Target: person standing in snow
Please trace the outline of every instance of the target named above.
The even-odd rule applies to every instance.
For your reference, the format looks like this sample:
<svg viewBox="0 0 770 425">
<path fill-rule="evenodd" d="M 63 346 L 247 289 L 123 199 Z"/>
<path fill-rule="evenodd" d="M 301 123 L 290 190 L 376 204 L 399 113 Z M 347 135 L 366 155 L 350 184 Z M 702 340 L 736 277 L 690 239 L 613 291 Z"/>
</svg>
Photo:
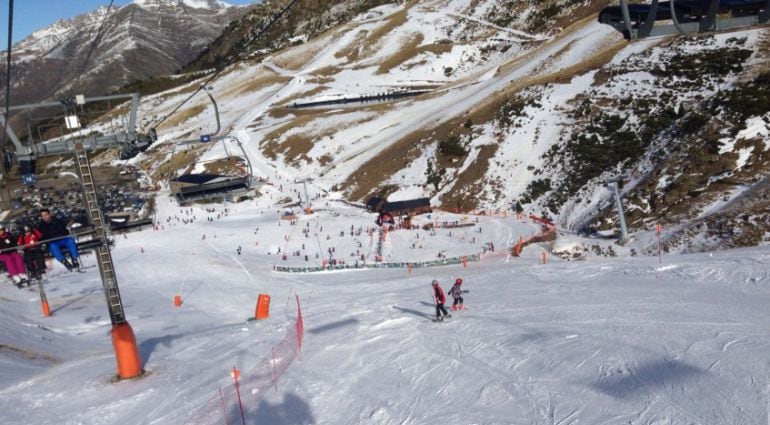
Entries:
<svg viewBox="0 0 770 425">
<path fill-rule="evenodd" d="M 437 280 L 433 280 L 432 283 L 434 300 L 436 307 L 436 321 L 443 321 L 444 317 L 451 317 L 444 306 L 446 300 L 445 295 Z"/>
<path fill-rule="evenodd" d="M 38 229 L 42 236 L 42 240 L 48 240 L 48 247 L 52 256 L 66 267 L 70 272 L 80 267 L 78 260 L 79 255 L 74 238 L 69 235 L 69 232 L 64 222 L 58 218 L 52 216 L 49 209 L 44 208 L 40 210 L 40 216 L 41 220 L 38 226 Z M 66 247 L 72 260 L 71 262 L 65 257 L 61 250 L 62 247 Z"/>
<path fill-rule="evenodd" d="M 5 229 L 4 225 L 0 224 L 0 262 L 3 262 L 9 275 L 15 284 L 19 286 L 28 279 L 24 265 L 23 259 L 20 254 L 16 251 L 16 239 Z"/>
<path fill-rule="evenodd" d="M 461 287 L 463 281 L 461 278 L 457 278 L 453 286 L 448 293 L 453 297 L 453 304 L 451 308 L 453 310 L 463 310 L 463 300 L 462 293 L 468 293 L 468 290 L 462 290 Z"/>
<path fill-rule="evenodd" d="M 42 237 L 41 233 L 37 230 L 28 225 L 23 225 L 23 233 L 19 236 L 17 242 L 19 246 L 23 247 L 24 251 L 24 258 L 27 269 L 33 279 L 41 280 L 46 271 L 46 267 L 43 250 L 39 242 Z"/>
</svg>

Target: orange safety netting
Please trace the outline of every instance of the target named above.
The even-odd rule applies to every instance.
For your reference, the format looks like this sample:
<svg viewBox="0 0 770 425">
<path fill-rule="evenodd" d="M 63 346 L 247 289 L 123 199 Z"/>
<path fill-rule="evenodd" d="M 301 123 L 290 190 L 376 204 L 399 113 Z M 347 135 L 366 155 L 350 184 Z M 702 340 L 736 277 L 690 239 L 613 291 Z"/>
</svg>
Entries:
<svg viewBox="0 0 770 425">
<path fill-rule="evenodd" d="M 301 349 L 304 333 L 304 327 L 298 295 L 296 299 L 298 316 L 295 324 L 289 328 L 284 338 L 272 347 L 269 356 L 262 359 L 257 366 L 247 373 L 242 374 L 238 383 L 240 387 L 240 403 L 235 385 L 231 385 L 218 389 L 215 395 L 200 407 L 190 418 L 186 423 L 196 425 L 235 424 L 241 422 L 241 416 L 240 405 L 245 413 L 257 405 L 271 387 L 277 388 L 277 381 L 297 357 L 301 359 Z"/>
</svg>

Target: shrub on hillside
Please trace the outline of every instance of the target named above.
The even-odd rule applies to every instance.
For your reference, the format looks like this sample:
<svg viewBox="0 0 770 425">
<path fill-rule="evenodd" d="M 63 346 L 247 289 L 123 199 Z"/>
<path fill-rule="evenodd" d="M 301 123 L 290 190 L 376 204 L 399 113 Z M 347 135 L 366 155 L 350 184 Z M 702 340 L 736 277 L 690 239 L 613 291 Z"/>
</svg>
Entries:
<svg viewBox="0 0 770 425">
<path fill-rule="evenodd" d="M 754 79 L 751 83 L 740 86 L 732 90 L 717 93 L 711 101 L 710 106 L 711 113 L 715 115 L 721 111 L 726 114 L 734 124 L 731 133 L 735 134 L 745 127 L 745 120 L 753 116 L 762 116 L 770 111 L 770 71 L 761 74 Z"/>
<path fill-rule="evenodd" d="M 439 142 L 438 149 L 440 153 L 445 156 L 454 157 L 459 157 L 463 156 L 467 154 L 467 152 L 463 145 L 461 141 L 461 137 L 456 134 L 452 133 L 445 138 Z"/>
</svg>

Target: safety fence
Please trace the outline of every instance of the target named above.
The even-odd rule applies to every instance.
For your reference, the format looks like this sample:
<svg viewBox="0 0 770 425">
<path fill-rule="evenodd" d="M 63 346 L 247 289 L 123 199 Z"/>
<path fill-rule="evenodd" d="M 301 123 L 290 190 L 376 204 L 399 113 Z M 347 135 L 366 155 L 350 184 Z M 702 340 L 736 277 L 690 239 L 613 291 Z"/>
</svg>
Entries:
<svg viewBox="0 0 770 425">
<path fill-rule="evenodd" d="M 286 335 L 279 343 L 272 347 L 270 356 L 262 359 L 257 366 L 247 373 L 242 375 L 234 367 L 231 375 L 235 381 L 233 385 L 218 389 L 215 395 L 197 410 L 186 423 L 194 425 L 216 425 L 223 424 L 227 425 L 246 424 L 246 412 L 255 407 L 271 387 L 277 388 L 277 381 L 297 357 L 301 360 L 301 350 L 304 333 L 304 327 L 299 300 L 297 296 L 297 319 L 295 324 L 291 326 Z M 254 423 L 253 419 L 247 423 Z"/>
<path fill-rule="evenodd" d="M 481 216 L 503 218 L 511 217 L 515 217 L 518 219 L 525 216 L 523 214 L 506 210 L 478 209 L 469 210 L 465 210 L 457 208 L 434 208 L 434 212 L 445 212 L 455 214 L 465 215 L 472 216 Z"/>
<path fill-rule="evenodd" d="M 461 264 L 480 260 L 480 254 L 470 255 L 445 258 L 429 261 L 405 262 L 375 262 L 371 263 L 361 262 L 360 263 L 328 265 L 324 268 L 323 266 L 307 267 L 275 266 L 274 270 L 279 272 L 298 273 L 303 273 L 318 272 L 332 270 L 350 270 L 373 269 L 404 268 L 422 268 Z"/>
<path fill-rule="evenodd" d="M 536 243 L 555 240 L 557 236 L 556 227 L 554 223 L 549 220 L 534 215 L 530 215 L 529 218 L 534 221 L 540 223 L 543 227 L 543 231 L 526 239 L 521 238 L 512 249 L 511 255 L 516 257 L 520 256 L 521 252 L 525 246 Z"/>
</svg>

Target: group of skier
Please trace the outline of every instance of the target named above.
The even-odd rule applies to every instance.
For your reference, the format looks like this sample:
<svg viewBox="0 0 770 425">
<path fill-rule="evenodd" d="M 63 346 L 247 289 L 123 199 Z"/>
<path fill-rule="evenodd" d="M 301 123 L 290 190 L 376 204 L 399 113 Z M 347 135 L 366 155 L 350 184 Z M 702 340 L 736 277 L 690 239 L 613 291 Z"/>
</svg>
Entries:
<svg viewBox="0 0 770 425">
<path fill-rule="evenodd" d="M 445 318 L 451 318 L 452 316 L 448 312 L 444 306 L 446 299 L 444 292 L 438 281 L 434 279 L 432 282 L 433 293 L 436 310 L 436 317 L 435 321 L 440 322 Z M 452 310 L 464 310 L 464 305 L 463 304 L 464 300 L 462 296 L 463 293 L 467 293 L 470 291 L 461 289 L 463 281 L 461 278 L 457 278 L 449 293 L 453 299 Z"/>
<path fill-rule="evenodd" d="M 41 209 L 40 214 L 40 221 L 36 228 L 28 224 L 22 227 L 22 232 L 16 237 L 8 231 L 4 225 L 0 224 L 0 260 L 5 266 L 7 272 L 14 284 L 20 287 L 30 283 L 30 278 L 39 281 L 45 276 L 46 268 L 43 247 L 45 242 L 51 255 L 68 269 L 72 271 L 80 268 L 78 249 L 74 239 L 70 235 L 66 225 L 62 220 L 52 215 L 49 209 Z M 66 248 L 69 253 L 69 259 L 64 254 L 62 248 Z"/>
</svg>

